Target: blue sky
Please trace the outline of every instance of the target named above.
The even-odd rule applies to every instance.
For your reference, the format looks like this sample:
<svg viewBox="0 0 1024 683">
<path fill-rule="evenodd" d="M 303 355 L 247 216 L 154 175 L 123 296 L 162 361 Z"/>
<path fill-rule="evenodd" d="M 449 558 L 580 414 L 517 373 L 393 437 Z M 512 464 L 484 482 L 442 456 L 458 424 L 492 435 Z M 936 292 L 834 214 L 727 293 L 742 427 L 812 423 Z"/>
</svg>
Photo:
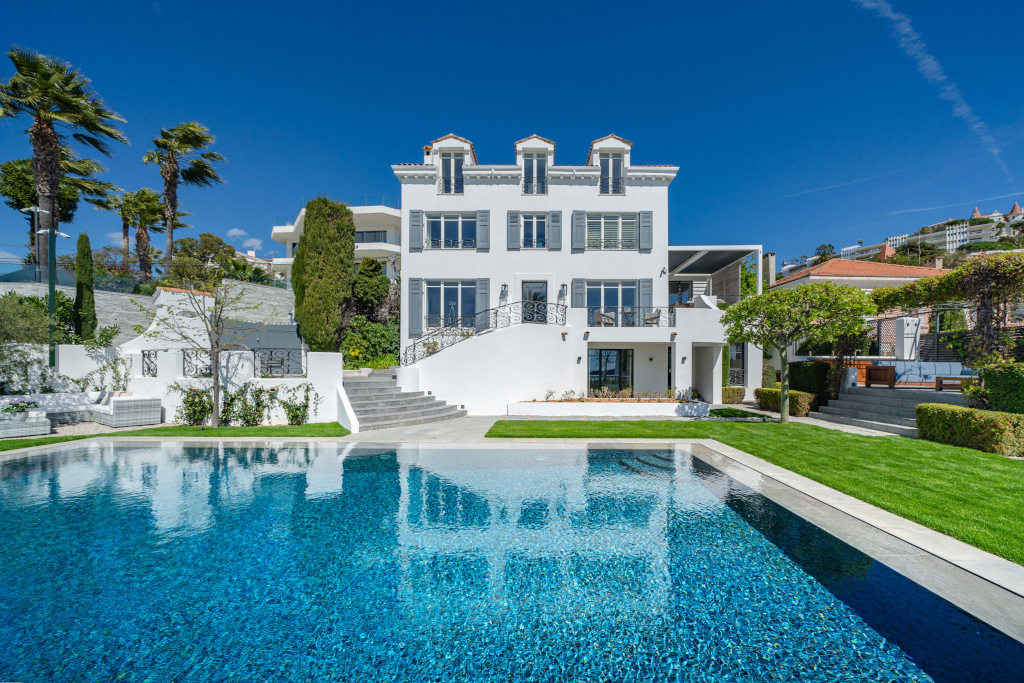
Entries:
<svg viewBox="0 0 1024 683">
<path fill-rule="evenodd" d="M 421 146 L 450 131 L 470 138 L 484 164 L 512 162 L 514 141 L 535 132 L 556 141 L 559 163 L 584 163 L 590 141 L 612 132 L 634 141 L 634 163 L 670 163 L 682 167 L 669 193 L 672 243 L 760 243 L 783 259 L 809 253 L 824 240 L 839 247 L 913 229 L 950 217 L 1010 208 L 1024 179 L 1024 85 L 1016 36 L 1024 22 L 1024 4 L 990 0 L 962 2 L 891 0 L 893 10 L 909 17 L 922 42 L 900 45 L 892 22 L 861 0 L 707 3 L 547 3 L 533 7 L 519 3 L 303 3 L 167 0 L 95 4 L 57 1 L 5 5 L 0 46 L 18 45 L 62 58 L 82 70 L 111 107 L 124 116 L 131 145 L 117 147 L 106 178 L 130 191 L 145 186 L 161 189 L 159 172 L 140 161 L 160 128 L 195 119 L 216 133 L 226 184 L 208 189 L 184 188 L 179 195 L 195 227 L 181 236 L 214 231 L 241 248 L 246 239 L 261 240 L 260 256 L 274 253 L 269 228 L 318 194 L 359 204 L 369 195 L 396 201 L 400 190 L 389 165 L 421 160 Z M 67 232 L 87 231 L 97 245 L 121 227 L 116 216 L 84 207 Z M 0 122 L 0 161 L 30 155 L 24 121 Z M 0 205 L 0 245 L 24 243 L 23 223 L 14 211 Z M 930 54 L 946 79 L 926 78 L 917 66 Z M 941 96 L 953 83 L 961 97 L 954 102 Z M 954 104 L 966 104 L 974 114 L 954 116 Z M 10 77 L 13 68 L 2 58 L 0 80 Z"/>
</svg>

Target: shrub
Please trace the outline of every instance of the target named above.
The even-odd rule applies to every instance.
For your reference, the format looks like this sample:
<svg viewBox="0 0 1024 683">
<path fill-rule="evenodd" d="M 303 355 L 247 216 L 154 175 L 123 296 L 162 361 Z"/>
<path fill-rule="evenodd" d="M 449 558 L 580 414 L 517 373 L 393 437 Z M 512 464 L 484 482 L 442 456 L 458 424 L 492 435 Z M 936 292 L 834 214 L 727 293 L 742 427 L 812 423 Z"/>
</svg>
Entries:
<svg viewBox="0 0 1024 683">
<path fill-rule="evenodd" d="M 789 390 L 789 415 L 794 416 L 807 416 L 809 412 L 817 408 L 816 396 L 811 393 Z M 779 412 L 781 401 L 781 389 L 760 388 L 755 390 L 755 396 L 760 408 Z"/>
<path fill-rule="evenodd" d="M 738 387 L 726 386 L 722 388 L 722 404 L 734 404 L 741 403 L 745 395 L 745 387 Z"/>
<path fill-rule="evenodd" d="M 366 258 L 361 261 L 353 283 L 353 293 L 365 309 L 372 311 L 379 306 L 381 302 L 386 300 L 390 289 L 390 281 L 384 273 L 384 265 L 379 261 L 372 258 Z"/>
<path fill-rule="evenodd" d="M 790 375 L 790 389 L 814 394 L 819 404 L 823 403 L 827 400 L 829 392 L 828 387 L 828 378 L 829 366 L 826 362 L 812 361 L 793 362 L 789 365 Z"/>
<path fill-rule="evenodd" d="M 987 406 L 988 410 L 1019 414 L 1024 413 L 1024 364 L 1020 363 L 1007 364 L 985 367 L 982 371 Z"/>
<path fill-rule="evenodd" d="M 981 410 L 946 404 L 919 404 L 916 408 L 917 427 L 920 437 L 929 440 L 1009 456 L 1024 456 L 1024 416 L 1011 413 Z"/>
<path fill-rule="evenodd" d="M 341 345 L 341 350 L 345 357 L 345 366 L 350 367 L 361 367 L 365 365 L 368 359 L 375 359 L 381 356 L 389 355 L 397 358 L 400 344 L 400 330 L 397 321 L 393 320 L 386 324 L 371 322 L 364 316 L 355 316 L 351 319 L 349 329 Z"/>
<path fill-rule="evenodd" d="M 765 363 L 762 368 L 762 382 L 761 384 L 763 388 L 775 388 L 777 380 L 776 369 L 769 363 Z"/>
<path fill-rule="evenodd" d="M 73 322 L 76 336 L 85 339 L 90 339 L 94 336 L 97 325 L 95 306 L 93 258 L 88 235 L 82 232 L 78 239 L 75 269 L 76 294 L 73 306 Z"/>
<path fill-rule="evenodd" d="M 139 283 L 134 286 L 133 293 L 137 295 L 150 296 L 156 292 L 157 285 L 153 283 Z"/>
<path fill-rule="evenodd" d="M 729 386 L 730 363 L 729 346 L 722 349 L 722 386 L 725 387 Z"/>
<path fill-rule="evenodd" d="M 194 426 L 199 426 L 205 424 L 212 414 L 213 406 L 211 391 L 207 389 L 195 387 L 185 387 L 175 384 L 169 388 L 182 394 L 182 401 L 175 414 L 175 421 L 179 423 Z"/>
<path fill-rule="evenodd" d="M 285 391 L 278 399 L 285 413 L 289 425 L 302 425 L 308 422 L 311 407 L 314 413 L 323 399 L 308 381 Z"/>
<path fill-rule="evenodd" d="M 386 369 L 398 365 L 397 358 L 392 354 L 384 354 L 382 355 L 376 356 L 365 363 L 365 367 L 372 369 Z"/>
</svg>

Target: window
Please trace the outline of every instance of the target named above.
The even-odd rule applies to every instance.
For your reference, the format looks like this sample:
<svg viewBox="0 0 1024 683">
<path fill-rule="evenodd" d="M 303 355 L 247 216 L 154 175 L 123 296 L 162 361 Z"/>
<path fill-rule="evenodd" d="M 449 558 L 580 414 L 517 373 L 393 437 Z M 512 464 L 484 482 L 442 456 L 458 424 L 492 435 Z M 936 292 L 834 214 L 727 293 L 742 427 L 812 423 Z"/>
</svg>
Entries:
<svg viewBox="0 0 1024 683">
<path fill-rule="evenodd" d="M 591 391 L 595 391 L 606 388 L 612 391 L 620 391 L 633 388 L 633 349 L 589 349 L 589 387 Z"/>
<path fill-rule="evenodd" d="M 547 157 L 546 153 L 524 153 L 523 190 L 524 194 L 546 194 L 547 190 L 546 167 Z"/>
<path fill-rule="evenodd" d="M 693 293 L 693 282 L 670 282 L 669 287 L 669 305 L 680 305 L 688 303 L 692 299 Z"/>
<path fill-rule="evenodd" d="M 461 248 L 476 249 L 476 213 L 472 214 L 431 214 L 427 216 L 427 232 L 424 242 L 424 249 L 457 249 Z"/>
<path fill-rule="evenodd" d="M 428 280 L 426 284 L 427 311 L 426 328 L 455 327 L 475 327 L 476 301 L 476 280 L 454 280 L 450 281 Z"/>
<path fill-rule="evenodd" d="M 624 194 L 623 165 L 623 157 L 622 153 L 602 153 L 598 156 L 601 170 L 600 189 L 600 194 Z"/>
<path fill-rule="evenodd" d="M 464 153 L 460 152 L 442 152 L 439 185 L 439 192 L 443 194 L 463 194 L 463 175 Z"/>
<path fill-rule="evenodd" d="M 525 249 L 532 248 L 541 249 L 546 248 L 546 230 L 547 214 L 524 214 L 522 218 L 523 226 L 522 225 L 523 232 L 522 247 Z"/>
<path fill-rule="evenodd" d="M 637 237 L 637 214 L 587 214 L 587 221 L 586 248 L 591 250 L 600 249 L 618 249 L 633 250 L 638 248 Z"/>
<path fill-rule="evenodd" d="M 634 326 L 638 324 L 637 317 L 637 281 L 588 281 L 586 288 L 586 303 L 588 311 L 588 324 L 592 326 Z"/>
<path fill-rule="evenodd" d="M 355 243 L 383 243 L 387 242 L 387 232 L 384 230 L 380 230 L 376 231 L 356 231 L 354 239 Z"/>
</svg>

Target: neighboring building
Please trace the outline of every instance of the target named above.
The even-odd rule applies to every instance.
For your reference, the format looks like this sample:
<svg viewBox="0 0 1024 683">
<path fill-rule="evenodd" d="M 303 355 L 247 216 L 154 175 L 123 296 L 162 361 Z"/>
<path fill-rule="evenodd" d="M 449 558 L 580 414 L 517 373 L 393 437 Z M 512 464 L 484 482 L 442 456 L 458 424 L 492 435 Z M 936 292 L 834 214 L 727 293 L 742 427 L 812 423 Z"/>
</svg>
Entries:
<svg viewBox="0 0 1024 683">
<path fill-rule="evenodd" d="M 969 219 L 949 219 L 923 228 L 916 234 L 903 234 L 887 237 L 884 242 L 870 245 L 855 245 L 842 248 L 841 255 L 843 259 L 854 260 L 872 259 L 888 248 L 893 250 L 907 243 L 921 243 L 933 245 L 952 253 L 965 244 L 987 241 L 996 241 L 1001 237 L 1014 237 L 1019 231 L 1009 225 L 1024 219 L 1024 211 L 1016 201 L 1006 214 L 994 211 L 985 217 L 976 206 Z M 991 219 L 989 223 L 970 225 L 968 220 Z"/>
<path fill-rule="evenodd" d="M 903 285 L 921 278 L 942 275 L 950 271 L 942 268 L 942 259 L 935 260 L 931 266 L 910 266 L 835 258 L 779 280 L 773 286 L 782 289 L 820 282 L 832 282 L 843 285 L 851 285 L 868 292 L 882 287 Z"/>
<path fill-rule="evenodd" d="M 669 246 L 668 188 L 679 167 L 633 164 L 632 143 L 613 134 L 592 142 L 585 165 L 556 164 L 554 141 L 534 135 L 514 143 L 515 163 L 481 163 L 470 140 L 450 134 L 424 147 L 423 163 L 393 165 L 402 188 L 402 293 L 400 386 L 407 391 L 424 390 L 477 414 L 504 414 L 509 402 L 543 398 L 549 389 L 559 396 L 570 389 L 577 395 L 603 387 L 652 392 L 696 389 L 707 401 L 720 402 L 725 335 L 717 302 L 739 299 L 741 260 L 758 255 L 758 288 L 761 281 L 761 246 Z M 742 345 L 733 351 L 734 382 L 748 387 L 748 397 L 760 383 L 761 352 Z"/>
<path fill-rule="evenodd" d="M 383 263 L 387 276 L 392 280 L 397 280 L 401 267 L 401 213 L 398 209 L 381 205 L 375 206 L 350 206 L 355 221 L 355 257 L 356 269 L 363 258 L 374 258 Z M 290 280 L 295 253 L 304 228 L 305 208 L 302 208 L 292 223 L 274 226 L 271 237 L 275 241 L 285 245 L 285 257 L 274 257 L 271 268 Z"/>
<path fill-rule="evenodd" d="M 245 261 L 250 266 L 261 269 L 278 277 L 284 277 L 283 274 L 274 271 L 272 260 L 257 257 L 255 250 L 249 250 L 245 252 L 241 252 L 236 250 L 235 255 L 236 259 Z"/>
</svg>

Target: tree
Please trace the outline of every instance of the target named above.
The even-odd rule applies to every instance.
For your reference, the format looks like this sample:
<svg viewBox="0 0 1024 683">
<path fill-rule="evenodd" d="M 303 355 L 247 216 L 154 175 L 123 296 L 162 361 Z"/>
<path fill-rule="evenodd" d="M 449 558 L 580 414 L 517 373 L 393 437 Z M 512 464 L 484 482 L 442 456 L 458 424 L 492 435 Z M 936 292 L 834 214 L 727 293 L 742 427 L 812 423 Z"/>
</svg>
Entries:
<svg viewBox="0 0 1024 683">
<path fill-rule="evenodd" d="M 920 266 L 930 259 L 944 256 L 948 253 L 943 249 L 933 244 L 919 240 L 917 241 L 908 241 L 894 249 L 894 255 L 889 258 L 884 262 L 899 265 L 911 265 Z"/>
<path fill-rule="evenodd" d="M 221 266 L 221 276 L 224 278 L 264 285 L 273 285 L 274 278 L 269 272 L 255 265 L 251 265 L 244 260 L 240 259 L 234 259 Z"/>
<path fill-rule="evenodd" d="M 214 265 L 223 266 L 235 258 L 235 248 L 225 242 L 222 238 L 212 233 L 201 233 L 198 240 L 194 238 L 184 238 L 174 241 L 174 256 L 182 255 L 194 258 L 208 265 Z"/>
<path fill-rule="evenodd" d="M 95 335 L 97 320 L 95 308 L 95 301 L 92 252 L 89 239 L 87 234 L 81 233 L 78 238 L 75 268 L 76 294 L 74 304 L 74 327 L 76 336 L 83 339 L 92 339 Z"/>
<path fill-rule="evenodd" d="M 343 326 L 341 307 L 352 295 L 354 274 L 354 243 L 355 225 L 351 210 L 346 205 L 320 197 L 309 202 L 306 207 L 305 226 L 293 264 L 292 276 L 295 295 L 295 316 L 301 334 L 312 351 L 338 351 Z"/>
<path fill-rule="evenodd" d="M 126 195 L 130 207 L 133 224 L 136 228 L 136 254 L 138 261 L 141 278 L 143 282 L 149 282 L 152 277 L 152 262 L 149 232 L 163 232 L 159 222 L 164 214 L 164 207 L 157 192 L 149 188 L 141 188 L 138 192 Z"/>
<path fill-rule="evenodd" d="M 193 121 L 180 124 L 169 129 L 162 129 L 159 137 L 152 139 L 156 149 L 147 152 L 143 159 L 145 163 L 159 165 L 164 183 L 164 224 L 167 236 L 164 269 L 169 274 L 174 250 L 174 229 L 178 206 L 177 190 L 179 182 L 192 186 L 205 187 L 223 181 L 213 166 L 214 162 L 223 161 L 223 157 L 214 151 L 206 151 L 215 139 L 206 127 Z"/>
<path fill-rule="evenodd" d="M 353 294 L 358 302 L 367 314 L 373 314 L 382 304 L 387 302 L 390 286 L 390 281 L 385 274 L 383 264 L 378 260 L 371 258 L 365 258 L 360 262 L 358 271 L 355 276 L 353 284 Z M 386 311 L 383 317 L 386 321 Z"/>
<path fill-rule="evenodd" d="M 62 149 L 68 137 L 105 155 L 110 156 L 109 141 L 128 143 L 116 124 L 125 120 L 108 108 L 90 85 L 90 81 L 67 63 L 27 50 L 15 47 L 8 54 L 17 72 L 5 84 L 0 82 L 0 117 L 17 117 L 23 114 L 33 121 L 28 131 L 33 150 L 32 169 L 39 208 L 39 227 L 44 233 L 56 229 L 57 201 L 63 171 L 61 165 Z M 41 263 L 47 263 L 48 249 L 47 240 L 39 240 L 38 257 Z"/>
<path fill-rule="evenodd" d="M 747 296 L 756 294 L 757 290 L 757 258 L 755 254 L 741 261 L 740 283 L 742 296 Z"/>
<path fill-rule="evenodd" d="M 815 251 L 814 254 L 817 263 L 822 263 L 838 256 L 832 243 L 823 243 L 818 246 Z"/>
<path fill-rule="evenodd" d="M 137 326 L 136 330 L 152 339 L 182 344 L 187 348 L 206 355 L 210 360 L 213 405 L 212 426 L 218 427 L 220 418 L 221 368 L 222 355 L 228 351 L 245 348 L 238 332 L 227 317 L 230 313 L 256 309 L 259 305 L 247 307 L 239 305 L 245 294 L 244 288 L 227 289 L 221 286 L 218 269 L 191 257 L 183 256 L 175 259 L 166 278 L 167 282 L 180 290 L 177 298 L 164 309 L 165 313 L 155 317 L 148 329 Z M 246 334 L 252 334 L 253 330 L 247 327 Z"/>
<path fill-rule="evenodd" d="M 824 282 L 787 289 L 772 289 L 762 295 L 746 298 L 728 308 L 722 318 L 729 338 L 741 342 L 752 343 L 763 349 L 773 348 L 777 351 L 781 360 L 781 380 L 780 423 L 789 423 L 789 370 L 788 349 L 794 343 L 805 339 L 814 342 L 834 341 L 841 335 L 856 334 L 864 328 L 864 318 L 875 313 L 875 307 L 868 295 L 855 287 Z"/>
</svg>

